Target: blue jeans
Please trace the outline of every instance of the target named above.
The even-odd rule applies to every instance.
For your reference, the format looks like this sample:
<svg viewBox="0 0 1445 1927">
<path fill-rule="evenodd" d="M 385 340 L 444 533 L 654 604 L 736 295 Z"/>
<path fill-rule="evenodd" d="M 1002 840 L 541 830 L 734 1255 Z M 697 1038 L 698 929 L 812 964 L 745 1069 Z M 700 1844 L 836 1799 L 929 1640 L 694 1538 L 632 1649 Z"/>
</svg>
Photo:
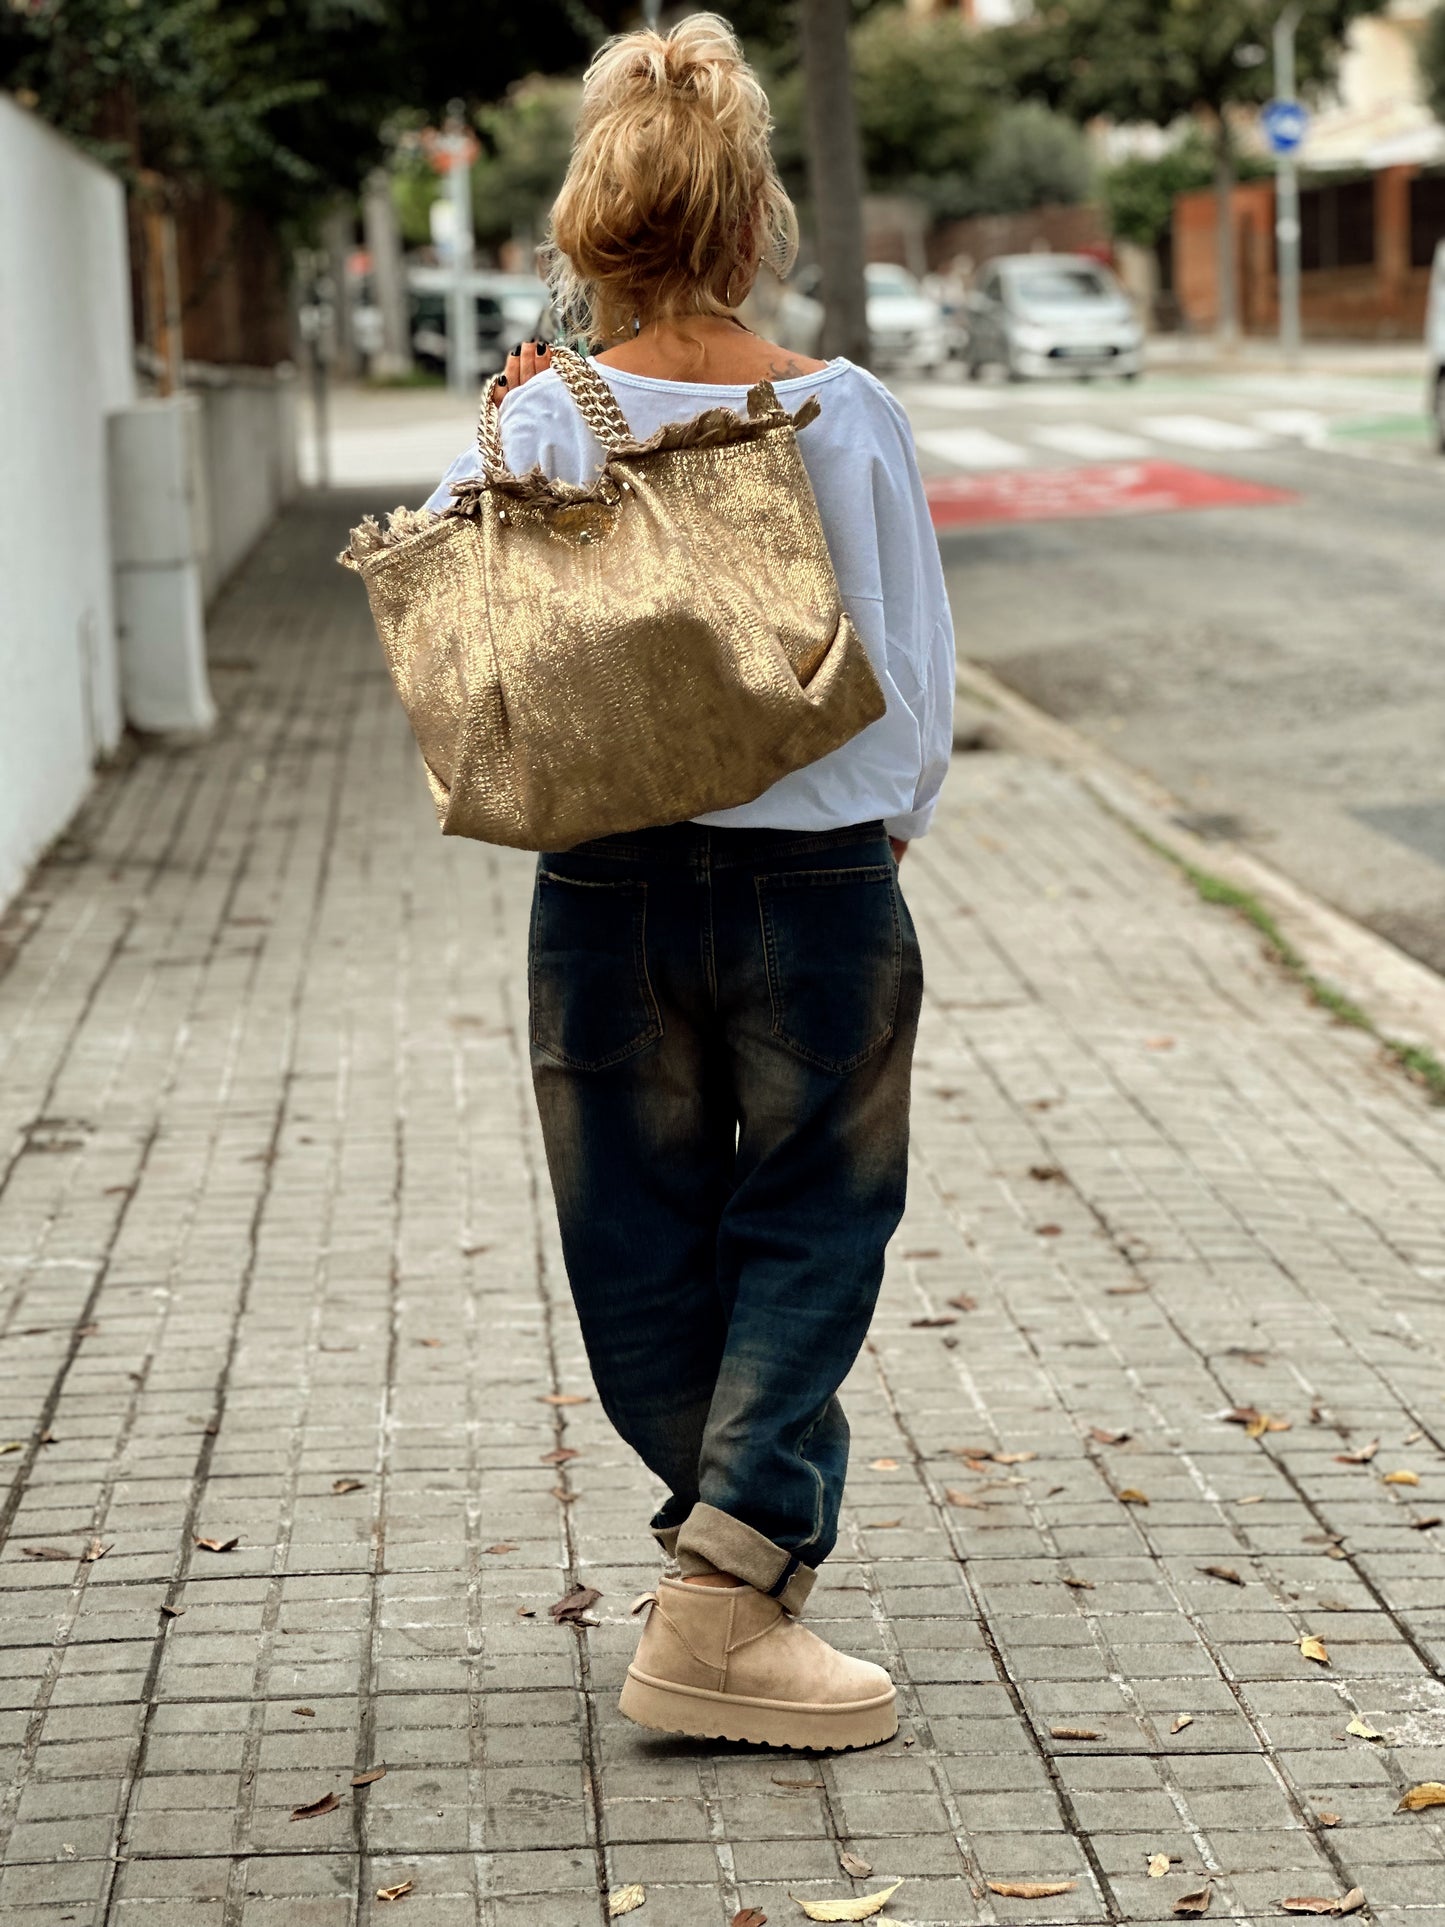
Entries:
<svg viewBox="0 0 1445 1927">
<path fill-rule="evenodd" d="M 910 1069 L 923 983 L 917 941 L 881 823 L 828 832 L 718 829 L 686 824 L 597 840 L 539 860 L 529 960 L 532 1068 L 567 1270 L 598 1395 L 608 1418 L 670 1492 L 651 1525 L 686 1571 L 727 1570 L 799 1609 L 835 1539 L 850 1437 L 837 1392 L 864 1341 L 905 1197 Z"/>
</svg>

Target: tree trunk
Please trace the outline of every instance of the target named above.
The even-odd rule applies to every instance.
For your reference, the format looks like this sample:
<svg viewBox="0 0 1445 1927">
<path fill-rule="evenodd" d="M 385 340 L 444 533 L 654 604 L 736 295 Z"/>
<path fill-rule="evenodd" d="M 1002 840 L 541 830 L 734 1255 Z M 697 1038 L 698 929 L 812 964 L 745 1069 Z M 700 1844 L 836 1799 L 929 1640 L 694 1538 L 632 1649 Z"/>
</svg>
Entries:
<svg viewBox="0 0 1445 1927">
<path fill-rule="evenodd" d="M 1233 195 L 1237 177 L 1227 119 L 1221 112 L 1217 117 L 1214 140 L 1215 166 L 1217 281 L 1216 337 L 1220 347 L 1230 351 L 1238 347 L 1240 324 L 1235 213 Z"/>
<path fill-rule="evenodd" d="M 863 178 L 848 42 L 849 0 L 800 0 L 799 19 L 806 102 L 809 174 L 815 213 L 824 316 L 820 351 L 825 357 L 844 356 L 866 366 L 869 354 L 864 267 Z"/>
<path fill-rule="evenodd" d="M 403 251 L 390 178 L 384 169 L 376 169 L 365 182 L 362 205 L 365 242 L 370 257 L 373 300 L 382 320 L 380 351 L 374 356 L 372 373 L 387 378 L 403 377 L 411 371 L 412 361 Z"/>
</svg>

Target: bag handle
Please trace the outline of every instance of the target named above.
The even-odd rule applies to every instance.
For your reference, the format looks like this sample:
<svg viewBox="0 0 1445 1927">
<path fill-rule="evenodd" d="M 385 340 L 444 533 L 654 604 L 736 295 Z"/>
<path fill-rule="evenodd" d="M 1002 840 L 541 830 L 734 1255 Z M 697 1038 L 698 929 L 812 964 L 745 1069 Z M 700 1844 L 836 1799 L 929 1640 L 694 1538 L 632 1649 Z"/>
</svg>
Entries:
<svg viewBox="0 0 1445 1927">
<path fill-rule="evenodd" d="M 608 453 L 633 444 L 635 438 L 607 382 L 588 360 L 560 344 L 552 350 L 552 363 L 591 432 Z M 495 381 L 489 380 L 484 387 L 477 433 L 477 445 L 486 479 L 495 480 L 508 474 L 501 441 L 499 404 L 495 398 Z"/>
</svg>

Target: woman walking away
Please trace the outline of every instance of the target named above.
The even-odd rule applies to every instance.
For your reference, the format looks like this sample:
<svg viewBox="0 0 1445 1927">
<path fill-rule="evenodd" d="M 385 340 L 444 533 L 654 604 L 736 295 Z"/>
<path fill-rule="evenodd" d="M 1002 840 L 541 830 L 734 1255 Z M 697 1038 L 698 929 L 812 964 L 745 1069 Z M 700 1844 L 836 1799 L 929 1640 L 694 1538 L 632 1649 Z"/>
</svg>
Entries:
<svg viewBox="0 0 1445 1927">
<path fill-rule="evenodd" d="M 664 1731 L 820 1749 L 871 1744 L 896 1731 L 895 1687 L 881 1667 L 838 1653 L 797 1619 L 835 1538 L 849 1445 L 838 1389 L 863 1344 L 905 1195 L 910 1067 L 921 996 L 920 954 L 897 874 L 907 843 L 927 830 L 952 743 L 953 642 L 938 556 L 903 411 L 879 382 L 851 362 L 799 359 L 752 333 L 735 316 L 763 264 L 785 274 L 796 250 L 795 217 L 768 155 L 768 101 L 726 24 L 696 13 L 667 35 L 636 31 L 606 45 L 588 72 L 571 166 L 552 214 L 552 276 L 558 313 L 581 334 L 637 442 L 709 407 L 745 412 L 748 387 L 768 380 L 788 408 L 816 396 L 822 410 L 799 439 L 842 597 L 886 699 L 886 712 L 846 743 L 740 806 L 687 822 L 589 841 L 539 860 L 529 953 L 533 1073 L 568 1274 L 599 1396 L 609 1419 L 668 1491 L 651 1529 L 680 1572 L 660 1580 L 620 1702 L 626 1716 Z M 508 469 L 583 484 L 605 456 L 543 348 L 530 343 L 509 358 L 500 430 Z M 455 464 L 431 506 L 478 469 L 473 456 Z"/>
</svg>

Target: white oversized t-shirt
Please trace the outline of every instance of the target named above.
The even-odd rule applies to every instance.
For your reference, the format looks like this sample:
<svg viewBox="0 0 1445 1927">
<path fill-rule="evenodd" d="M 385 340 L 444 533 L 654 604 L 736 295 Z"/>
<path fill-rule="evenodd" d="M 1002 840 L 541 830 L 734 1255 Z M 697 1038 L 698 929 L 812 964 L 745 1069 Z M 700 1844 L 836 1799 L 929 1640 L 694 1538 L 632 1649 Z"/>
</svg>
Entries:
<svg viewBox="0 0 1445 1927">
<path fill-rule="evenodd" d="M 927 830 L 950 758 L 953 726 L 954 640 L 938 551 L 905 412 L 881 382 L 846 359 L 836 359 L 819 372 L 774 383 L 779 399 L 790 411 L 816 393 L 822 414 L 800 432 L 799 445 L 813 487 L 844 605 L 868 653 L 886 698 L 886 714 L 827 756 L 780 779 L 752 802 L 696 819 L 718 827 L 830 830 L 881 818 L 892 836 L 912 840 Z M 506 397 L 500 416 L 507 466 L 519 474 L 539 465 L 548 476 L 580 484 L 591 481 L 605 457 L 557 374 L 546 371 Z M 721 404 L 746 413 L 746 385 L 679 382 L 634 374 L 597 361 L 636 437 L 643 441 L 663 425 Z M 427 506 L 437 511 L 450 504 L 450 483 L 479 473 L 479 458 L 473 449 L 455 461 Z"/>
</svg>

